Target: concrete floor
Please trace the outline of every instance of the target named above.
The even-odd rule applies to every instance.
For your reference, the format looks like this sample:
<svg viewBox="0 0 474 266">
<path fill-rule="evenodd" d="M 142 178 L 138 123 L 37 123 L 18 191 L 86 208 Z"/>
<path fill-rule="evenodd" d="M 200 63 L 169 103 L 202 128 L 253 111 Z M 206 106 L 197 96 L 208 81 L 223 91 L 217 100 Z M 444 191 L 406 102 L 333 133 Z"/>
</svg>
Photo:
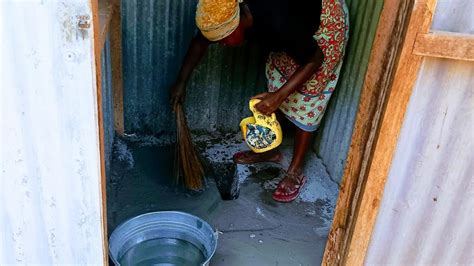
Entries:
<svg viewBox="0 0 474 266">
<path fill-rule="evenodd" d="M 337 195 L 337 184 L 332 181 L 326 172 L 322 163 L 314 154 L 309 156 L 305 172 L 309 176 L 309 180 L 299 199 L 289 204 L 277 203 L 271 199 L 272 190 L 278 182 L 281 168 L 286 166 L 291 153 L 291 145 L 286 143 L 281 146 L 286 158 L 282 166 L 271 164 L 263 164 L 249 167 L 239 166 L 235 177 L 239 179 L 240 191 L 238 199 L 226 201 L 221 199 L 216 183 L 221 183 L 222 176 L 208 179 L 207 189 L 200 193 L 185 191 L 174 186 L 172 177 L 173 149 L 168 143 L 151 138 L 134 138 L 116 140 L 111 169 L 108 174 L 109 181 L 107 186 L 109 234 L 119 224 L 129 218 L 146 212 L 162 210 L 179 210 L 189 212 L 206 220 L 220 232 L 217 250 L 210 265 L 320 265 Z M 215 137 L 201 136 L 195 139 L 210 168 L 217 164 L 229 162 L 233 153 L 243 148 L 239 135 L 224 135 Z"/>
</svg>

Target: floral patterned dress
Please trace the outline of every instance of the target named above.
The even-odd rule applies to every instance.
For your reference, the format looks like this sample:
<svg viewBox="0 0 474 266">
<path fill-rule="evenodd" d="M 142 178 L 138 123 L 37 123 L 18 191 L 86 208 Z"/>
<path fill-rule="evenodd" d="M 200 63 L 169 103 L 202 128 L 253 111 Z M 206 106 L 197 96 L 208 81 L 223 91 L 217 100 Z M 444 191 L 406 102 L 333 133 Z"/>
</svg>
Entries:
<svg viewBox="0 0 474 266">
<path fill-rule="evenodd" d="M 316 73 L 299 89 L 293 93 L 283 102 L 279 108 L 291 122 L 303 130 L 309 132 L 316 131 L 323 116 L 329 100 L 334 90 L 338 80 L 348 36 L 349 28 L 349 23 L 348 12 L 344 0 L 323 0 L 320 21 L 320 27 L 313 37 L 321 49 L 324 55 L 324 59 L 322 64 Z M 299 66 L 293 59 L 284 52 L 270 53 L 266 65 L 266 76 L 268 80 L 267 86 L 270 92 L 275 92 L 284 85 L 297 69 Z"/>
</svg>

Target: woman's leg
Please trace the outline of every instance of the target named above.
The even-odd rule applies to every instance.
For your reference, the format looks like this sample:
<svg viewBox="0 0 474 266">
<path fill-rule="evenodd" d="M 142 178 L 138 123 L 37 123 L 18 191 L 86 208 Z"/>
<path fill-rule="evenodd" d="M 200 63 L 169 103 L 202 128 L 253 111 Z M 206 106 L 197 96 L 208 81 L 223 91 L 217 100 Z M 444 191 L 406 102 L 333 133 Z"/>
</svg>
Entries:
<svg viewBox="0 0 474 266">
<path fill-rule="evenodd" d="M 307 132 L 301 129 L 296 127 L 295 134 L 293 157 L 290 165 L 288 169 L 289 173 L 301 174 L 303 172 L 304 160 L 306 153 L 312 142 L 312 132 Z"/>
<path fill-rule="evenodd" d="M 295 133 L 295 137 L 293 157 L 290 165 L 283 179 L 279 184 L 277 188 L 273 194 L 273 198 L 277 201 L 288 202 L 293 200 L 297 197 L 302 186 L 304 185 L 305 179 L 303 172 L 305 155 L 312 142 L 312 132 L 307 132 L 297 128 Z"/>
</svg>

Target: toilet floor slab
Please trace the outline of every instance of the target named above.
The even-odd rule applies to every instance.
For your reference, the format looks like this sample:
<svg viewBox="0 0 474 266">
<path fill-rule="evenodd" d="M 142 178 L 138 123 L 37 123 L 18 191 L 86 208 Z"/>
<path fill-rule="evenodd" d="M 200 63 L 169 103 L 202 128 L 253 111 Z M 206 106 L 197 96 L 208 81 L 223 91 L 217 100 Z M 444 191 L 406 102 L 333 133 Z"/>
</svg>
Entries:
<svg viewBox="0 0 474 266">
<path fill-rule="evenodd" d="M 217 250 L 211 261 L 211 265 L 319 265 L 322 259 L 337 194 L 337 184 L 333 182 L 327 174 L 321 161 L 314 154 L 309 157 L 305 173 L 309 174 L 310 181 L 300 197 L 292 203 L 278 203 L 272 200 L 271 194 L 279 178 L 281 169 L 286 165 L 266 164 L 253 166 L 237 167 L 235 175 L 239 180 L 239 197 L 234 200 L 222 200 L 214 180 L 220 177 L 208 177 L 207 188 L 202 192 L 189 192 L 174 185 L 173 168 L 173 157 L 174 146 L 151 143 L 134 139 L 116 139 L 111 167 L 108 173 L 107 196 L 107 204 L 109 233 L 119 224 L 127 219 L 146 212 L 165 210 L 179 210 L 191 213 L 208 221 L 219 233 Z M 213 137 L 198 137 L 195 141 L 210 166 L 228 161 L 236 150 L 244 148 L 237 136 L 231 136 L 217 140 Z M 291 152 L 291 145 L 283 145 L 282 150 L 286 156 Z"/>
</svg>

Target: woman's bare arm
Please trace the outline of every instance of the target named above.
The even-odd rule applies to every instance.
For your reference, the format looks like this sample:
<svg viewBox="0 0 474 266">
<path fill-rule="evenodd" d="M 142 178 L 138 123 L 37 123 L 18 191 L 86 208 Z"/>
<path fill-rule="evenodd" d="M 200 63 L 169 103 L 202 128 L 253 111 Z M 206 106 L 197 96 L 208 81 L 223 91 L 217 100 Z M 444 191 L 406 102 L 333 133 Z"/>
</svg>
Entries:
<svg viewBox="0 0 474 266">
<path fill-rule="evenodd" d="M 263 100 L 256 105 L 257 110 L 267 115 L 269 115 L 277 110 L 281 104 L 288 96 L 299 88 L 318 70 L 322 63 L 324 58 L 322 51 L 318 47 L 317 51 L 313 55 L 308 63 L 298 68 L 288 81 L 277 91 L 272 93 L 270 92 L 266 92 L 253 97 Z"/>
<path fill-rule="evenodd" d="M 177 78 L 175 82 L 172 86 L 170 90 L 170 101 L 174 109 L 177 103 L 183 102 L 186 90 L 186 86 L 189 79 L 193 71 L 197 65 L 201 60 L 205 54 L 211 42 L 206 39 L 199 31 L 198 33 L 192 40 L 189 47 L 185 57 Z"/>
</svg>

